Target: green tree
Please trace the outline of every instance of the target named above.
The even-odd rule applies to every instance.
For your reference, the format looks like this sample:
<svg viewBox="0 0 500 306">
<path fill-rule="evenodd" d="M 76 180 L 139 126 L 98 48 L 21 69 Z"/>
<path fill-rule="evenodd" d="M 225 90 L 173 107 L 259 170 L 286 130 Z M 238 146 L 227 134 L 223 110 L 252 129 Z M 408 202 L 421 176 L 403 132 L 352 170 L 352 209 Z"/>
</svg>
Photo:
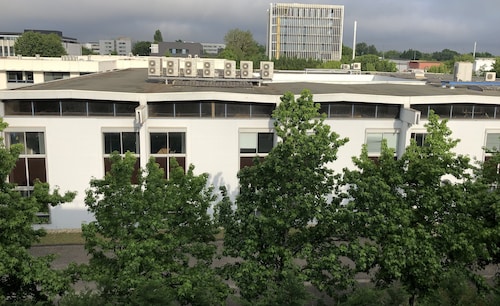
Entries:
<svg viewBox="0 0 500 306">
<path fill-rule="evenodd" d="M 135 157 L 128 152 L 123 158 L 118 155 L 112 155 L 112 169 L 104 178 L 91 180 L 91 187 L 87 192 L 86 201 L 89 211 L 95 215 L 96 220 L 82 227 L 86 249 L 92 256 L 88 265 L 83 267 L 83 278 L 97 283 L 101 296 L 112 303 L 166 305 L 176 302 L 185 305 L 215 305 L 224 303 L 229 289 L 215 273 L 211 266 L 216 251 L 215 238 L 216 228 L 207 212 L 215 198 L 211 187 L 207 187 L 208 174 L 194 175 L 192 165 L 185 174 L 173 158 L 169 181 L 164 179 L 164 172 L 152 159 L 148 162 L 145 172 L 139 176 L 137 185 L 130 182 L 134 171 Z"/>
<path fill-rule="evenodd" d="M 227 47 L 221 52 L 220 57 L 234 60 L 238 61 L 243 60 L 257 60 L 265 58 L 265 49 L 261 48 L 258 43 L 254 39 L 252 33 L 249 31 L 243 31 L 239 29 L 233 29 L 228 31 L 224 37 L 224 41 Z"/>
<path fill-rule="evenodd" d="M 410 49 L 402 52 L 401 53 L 400 57 L 401 59 L 416 60 L 422 59 L 423 55 L 423 53 L 417 50 Z"/>
<path fill-rule="evenodd" d="M 275 131 L 280 140 L 263 162 L 256 159 L 253 166 L 243 168 L 238 175 L 240 181 L 239 190 L 234 209 L 227 197 L 217 207 L 217 215 L 225 230 L 224 247 L 225 254 L 235 258 L 239 257 L 243 260 L 225 267 L 229 277 L 234 280 L 240 291 L 243 300 L 254 305 L 301 305 L 308 298 L 303 284 L 312 274 L 313 267 L 303 268 L 294 260 L 301 258 L 306 260 L 312 248 L 328 234 L 320 230 L 324 220 L 323 214 L 333 204 L 328 200 L 334 185 L 334 174 L 327 165 L 335 160 L 338 148 L 348 141 L 331 131 L 329 125 L 324 124 L 324 118 L 319 115 L 319 104 L 314 104 L 310 91 L 304 90 L 296 100 L 291 92 L 281 97 L 281 102 L 273 114 Z M 317 221 L 321 226 L 315 227 L 310 226 Z M 339 272 L 330 270 L 337 277 Z M 341 265 L 340 261 L 336 261 L 337 266 Z"/>
<path fill-rule="evenodd" d="M 342 63 L 348 63 L 351 61 L 353 52 L 353 49 L 345 45 L 343 45 L 342 48 Z"/>
<path fill-rule="evenodd" d="M 369 54 L 374 55 L 378 55 L 378 52 L 375 46 L 373 45 L 368 45 L 364 42 L 362 42 L 356 44 L 356 48 L 355 53 L 356 51 L 356 56 L 368 55 Z"/>
<path fill-rule="evenodd" d="M 401 57 L 401 52 L 396 50 L 391 50 L 383 52 L 383 58 L 388 59 L 400 59 Z"/>
<path fill-rule="evenodd" d="M 140 41 L 135 43 L 132 49 L 132 53 L 135 55 L 144 56 L 149 56 L 151 51 L 150 46 L 151 48 L 151 42 L 147 41 Z"/>
<path fill-rule="evenodd" d="M 345 170 L 343 185 L 348 188 L 346 198 L 351 200 L 346 208 L 350 213 L 352 239 L 361 238 L 371 242 L 366 245 L 369 252 L 376 250 L 372 267 L 376 269 L 375 280 L 378 285 L 386 285 L 399 281 L 410 295 L 410 305 L 415 304 L 417 296 L 425 296 L 439 285 L 445 272 L 452 270 L 467 271 L 469 266 L 477 261 L 477 250 L 468 232 L 477 233 L 476 223 L 469 212 L 472 208 L 467 196 L 465 184 L 469 178 L 467 174 L 471 168 L 468 158 L 451 152 L 459 141 L 451 138 L 451 132 L 447 125 L 446 120 L 440 121 L 437 115 L 431 113 L 426 124 L 427 132 L 423 146 L 418 146 L 414 140 L 400 159 L 395 160 L 393 151 L 383 141 L 381 157 L 375 162 L 368 157 L 366 145 L 360 157 L 353 160 L 358 170 Z"/>
<path fill-rule="evenodd" d="M 158 29 L 157 29 L 154 34 L 153 41 L 154 44 L 159 44 L 157 43 L 163 42 L 163 39 L 161 31 Z"/>
<path fill-rule="evenodd" d="M 432 57 L 434 60 L 441 61 L 446 61 L 453 60 L 455 57 L 461 55 L 456 51 L 448 49 L 444 49 L 441 51 L 432 53 Z"/>
<path fill-rule="evenodd" d="M 82 55 L 94 55 L 99 54 L 90 49 L 82 46 Z"/>
<path fill-rule="evenodd" d="M 67 54 L 62 44 L 61 39 L 58 35 L 53 33 L 49 34 L 45 34 L 29 31 L 22 34 L 15 42 L 14 47 L 16 54 L 20 55 L 33 57 L 38 54 L 43 57 L 59 57 Z"/>
<path fill-rule="evenodd" d="M 500 57 L 496 57 L 495 59 L 495 63 L 493 65 L 493 69 L 492 71 L 496 72 L 496 77 L 499 78 L 500 76 Z"/>
<path fill-rule="evenodd" d="M 32 226 L 38 219 L 36 215 L 42 205 L 50 205 L 55 206 L 61 203 L 73 200 L 75 193 L 60 195 L 57 189 L 50 193 L 48 184 L 37 182 L 30 197 L 23 197 L 13 184 L 6 182 L 8 176 L 15 164 L 19 155 L 23 150 L 22 145 L 14 145 L 6 149 L 3 144 L 3 139 L 0 138 L 0 300 L 9 303 L 43 304 L 52 305 L 55 296 L 69 289 L 69 279 L 62 272 L 51 269 L 51 263 L 55 257 L 52 255 L 34 258 L 28 251 L 32 244 L 38 241 L 46 232 L 42 229 L 35 230 Z M 0 119 L 0 132 L 8 125 Z"/>
</svg>

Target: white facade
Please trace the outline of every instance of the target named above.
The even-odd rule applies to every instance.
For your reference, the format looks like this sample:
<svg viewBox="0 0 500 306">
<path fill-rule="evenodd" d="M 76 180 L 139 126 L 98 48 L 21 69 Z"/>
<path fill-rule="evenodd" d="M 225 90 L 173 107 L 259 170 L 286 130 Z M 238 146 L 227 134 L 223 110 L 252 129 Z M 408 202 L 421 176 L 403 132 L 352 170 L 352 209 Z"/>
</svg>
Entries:
<svg viewBox="0 0 500 306">
<path fill-rule="evenodd" d="M 115 53 L 115 51 L 117 55 L 120 55 L 125 56 L 131 54 L 132 50 L 132 43 L 130 38 L 116 38 L 118 39 L 110 40 L 99 40 L 99 54 L 102 55 L 110 55 Z"/>
<path fill-rule="evenodd" d="M 337 61 L 341 59 L 342 53 L 343 30 L 344 14 L 344 6 L 340 5 L 321 5 L 289 3 L 271 3 L 268 12 L 268 18 L 267 51 L 269 59 L 275 58 L 278 59 L 282 56 L 329 61 Z"/>
<path fill-rule="evenodd" d="M 495 58 L 476 58 L 474 61 L 473 66 L 473 70 L 476 75 L 480 75 L 484 73 L 484 72 L 491 71 L 496 61 Z"/>
<path fill-rule="evenodd" d="M 28 151 L 23 155 L 17 175 L 12 174 L 10 180 L 29 181 L 34 175 L 40 175 L 53 187 L 58 187 L 62 191 L 74 191 L 78 193 L 74 202 L 50 209 L 50 224 L 42 225 L 49 229 L 79 228 L 81 224 L 93 220 L 93 216 L 87 213 L 84 203 L 85 192 L 91 179 L 104 177 L 109 150 L 117 149 L 121 154 L 125 149 L 134 151 L 139 159 L 139 166 L 144 167 L 151 156 L 164 163 L 170 157 L 175 157 L 186 167 L 190 164 L 195 165 L 195 173 L 209 173 L 209 183 L 217 187 L 225 185 L 233 198 L 238 192 L 237 171 L 256 155 L 265 156 L 270 142 L 276 144 L 270 114 L 285 91 L 292 90 L 298 94 L 297 84 L 311 90 L 315 102 L 320 103 L 322 112 L 327 114 L 326 123 L 342 137 L 349 137 L 349 142 L 338 150 L 338 160 L 331 165 L 337 172 L 352 165 L 351 156 L 359 156 L 363 144 L 368 143 L 370 156 L 376 157 L 383 137 L 401 155 L 411 138 L 420 139 L 425 131 L 424 127 L 428 108 L 432 108 L 443 117 L 449 118 L 448 126 L 454 131 L 452 137 L 461 139 L 455 152 L 482 160 L 486 157 L 482 147 L 500 140 L 500 94 L 495 91 L 479 93 L 460 88 L 452 89 L 428 85 L 424 82 L 380 77 L 371 75 L 342 75 L 303 73 L 274 73 L 273 79 L 253 88 L 219 87 L 186 87 L 147 82 L 147 69 L 126 69 L 37 85 L 23 89 L 0 91 L 0 115 L 9 125 L 3 135 L 9 145 L 9 139 L 36 138 L 35 145 L 27 143 Z M 28 181 L 24 189 L 29 190 L 30 186 Z"/>
<path fill-rule="evenodd" d="M 24 33 L 0 33 L 0 57 L 16 56 L 14 46 L 16 39 Z M 54 33 L 62 38 L 61 39 L 62 45 L 68 55 L 77 56 L 81 55 L 81 45 L 74 38 L 70 38 L 62 36 L 62 32 L 56 31 L 34 30 L 24 30 L 27 31 L 38 31 L 46 34 L 50 33 Z"/>
</svg>

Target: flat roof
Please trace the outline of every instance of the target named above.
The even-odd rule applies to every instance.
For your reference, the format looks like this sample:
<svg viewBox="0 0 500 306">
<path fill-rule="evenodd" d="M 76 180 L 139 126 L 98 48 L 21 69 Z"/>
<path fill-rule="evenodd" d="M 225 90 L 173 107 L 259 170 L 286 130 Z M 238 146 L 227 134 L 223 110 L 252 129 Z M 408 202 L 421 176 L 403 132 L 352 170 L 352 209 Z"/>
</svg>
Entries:
<svg viewBox="0 0 500 306">
<path fill-rule="evenodd" d="M 309 82 L 305 81 L 297 82 L 263 82 L 261 86 L 245 86 L 233 85 L 228 81 L 212 81 L 213 86 L 207 86 L 205 82 L 209 82 L 210 79 L 199 81 L 187 82 L 183 85 L 167 84 L 158 80 L 148 80 L 147 68 L 134 68 L 109 72 L 90 74 L 74 78 L 52 81 L 11 90 L 35 91 L 69 90 L 114 92 L 123 93 L 175 93 L 198 92 L 217 92 L 271 95 L 282 95 L 286 92 L 298 94 L 305 89 L 309 89 L 312 94 L 356 94 L 397 96 L 443 96 L 464 95 L 500 97 L 500 86 L 493 87 L 483 86 L 457 86 L 453 89 L 441 87 L 441 82 L 429 82 L 424 85 L 411 85 L 406 82 L 393 82 L 331 83 Z M 245 81 L 242 79 L 238 79 L 233 82 Z"/>
</svg>

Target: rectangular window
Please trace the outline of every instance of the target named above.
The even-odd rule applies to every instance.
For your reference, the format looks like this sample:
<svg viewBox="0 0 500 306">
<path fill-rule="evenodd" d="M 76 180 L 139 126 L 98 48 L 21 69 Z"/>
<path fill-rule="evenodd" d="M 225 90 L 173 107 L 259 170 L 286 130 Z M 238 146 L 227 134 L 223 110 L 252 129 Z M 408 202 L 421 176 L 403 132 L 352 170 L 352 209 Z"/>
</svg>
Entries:
<svg viewBox="0 0 500 306">
<path fill-rule="evenodd" d="M 9 182 L 15 184 L 18 191 L 25 196 L 29 196 L 33 190 L 35 182 L 38 180 L 41 182 L 47 182 L 46 167 L 45 142 L 45 133 L 40 131 L 14 131 L 5 133 L 5 138 L 8 148 L 12 145 L 19 144 L 23 145 L 24 149 L 19 156 L 14 167 L 9 175 Z M 44 206 L 39 208 L 39 212 L 37 214 L 39 217 L 39 223 L 50 223 L 49 206 Z"/>
<path fill-rule="evenodd" d="M 486 134 L 486 140 L 485 147 L 486 151 L 491 153 L 492 152 L 500 151 L 500 132 L 492 132 Z"/>
<path fill-rule="evenodd" d="M 411 139 L 413 139 L 416 143 L 417 146 L 422 147 L 424 145 L 426 136 L 427 133 L 411 133 Z"/>
<path fill-rule="evenodd" d="M 244 131 L 239 133 L 240 164 L 240 169 L 246 166 L 251 166 L 255 157 L 263 158 L 271 151 L 274 146 L 274 133 L 270 132 L 262 132 Z"/>
<path fill-rule="evenodd" d="M 139 147 L 139 132 L 103 132 L 104 150 L 104 166 L 105 174 L 111 170 L 111 163 L 110 154 L 115 152 L 121 155 L 125 154 L 126 152 L 130 152 L 135 154 L 137 159 L 134 168 L 134 172 L 132 178 L 132 183 L 137 185 L 138 181 L 138 176 L 140 168 Z"/>
<path fill-rule="evenodd" d="M 171 158 L 175 159 L 181 168 L 186 169 L 186 132 L 182 131 L 164 131 L 160 132 L 150 132 L 150 154 L 154 157 L 156 161 L 164 171 L 165 177 L 167 179 L 172 168 L 171 163 Z"/>
<path fill-rule="evenodd" d="M 380 156 L 382 140 L 386 139 L 388 147 L 394 149 L 397 153 L 397 148 L 399 135 L 399 131 L 389 131 L 385 132 L 367 132 L 366 137 L 366 142 L 368 154 L 371 157 L 376 157 Z"/>
</svg>

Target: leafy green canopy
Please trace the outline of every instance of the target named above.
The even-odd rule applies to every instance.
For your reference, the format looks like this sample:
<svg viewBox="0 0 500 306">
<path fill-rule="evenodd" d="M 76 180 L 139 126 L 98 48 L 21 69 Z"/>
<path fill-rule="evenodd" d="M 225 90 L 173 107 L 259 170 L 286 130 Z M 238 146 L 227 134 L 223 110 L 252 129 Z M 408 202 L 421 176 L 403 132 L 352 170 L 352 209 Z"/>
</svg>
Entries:
<svg viewBox="0 0 500 306">
<path fill-rule="evenodd" d="M 53 33 L 49 34 L 45 34 L 36 32 L 29 31 L 22 34 L 15 42 L 14 47 L 16 54 L 24 56 L 28 56 L 32 57 L 38 54 L 43 57 L 59 57 L 67 54 L 62 44 L 61 39 L 59 36 Z"/>
<path fill-rule="evenodd" d="M 210 305 L 221 304 L 229 293 L 226 286 L 210 266 L 216 252 L 215 237 L 216 229 L 207 211 L 215 199 L 211 188 L 207 187 L 207 174 L 193 175 L 193 165 L 185 173 L 172 158 L 173 167 L 171 171 L 169 180 L 165 180 L 163 170 L 151 159 L 148 163 L 136 186 L 130 182 L 134 171 L 135 157 L 128 152 L 123 158 L 118 155 L 112 155 L 112 169 L 104 178 L 91 180 L 91 187 L 87 192 L 86 201 L 89 211 L 95 215 L 96 221 L 82 226 L 86 249 L 92 256 L 88 265 L 83 267 L 84 279 L 95 281 L 103 296 L 109 301 L 128 304 L 148 298 L 149 304 L 167 305 L 176 301 L 182 304 L 201 305 Z"/>
<path fill-rule="evenodd" d="M 6 149 L 0 137 L 0 300 L 12 303 L 45 303 L 50 304 L 55 296 L 69 289 L 69 278 L 65 277 L 61 271 L 52 270 L 50 266 L 55 256 L 33 257 L 27 250 L 46 233 L 43 229 L 34 230 L 32 226 L 38 220 L 36 215 L 40 207 L 48 205 L 55 206 L 61 203 L 73 200 L 75 193 L 67 193 L 60 195 L 57 189 L 52 193 L 50 193 L 48 184 L 37 182 L 30 197 L 24 197 L 16 190 L 14 185 L 6 182 L 9 174 L 12 170 L 22 150 L 22 145 L 14 145 Z M 0 119 L 0 132 L 8 126 Z"/>
<path fill-rule="evenodd" d="M 342 185 L 347 188 L 346 198 L 351 200 L 347 206 L 353 239 L 360 237 L 368 241 L 366 248 L 375 253 L 371 267 L 376 268 L 375 280 L 380 286 L 399 281 L 411 295 L 410 304 L 414 303 L 417 295 L 426 295 L 439 285 L 445 272 L 455 269 L 465 272 L 477 259 L 477 252 L 474 234 L 478 232 L 477 224 L 471 213 L 474 207 L 467 193 L 471 166 L 467 157 L 452 152 L 458 141 L 450 138 L 451 132 L 447 126 L 446 120 L 440 121 L 438 116 L 431 113 L 426 124 L 427 132 L 424 145 L 419 147 L 414 140 L 401 158 L 396 160 L 393 152 L 383 141 L 381 157 L 375 162 L 369 158 L 365 146 L 360 157 L 352 159 L 358 169 L 345 171 Z"/>
<path fill-rule="evenodd" d="M 325 236 L 332 234 L 324 231 L 323 223 L 328 222 L 327 211 L 334 211 L 332 202 L 328 199 L 332 192 L 335 178 L 331 169 L 327 164 L 334 161 L 338 150 L 347 140 L 334 133 L 319 114 L 319 104 L 314 104 L 310 91 L 304 90 L 297 99 L 290 93 L 286 93 L 273 114 L 275 130 L 279 140 L 276 146 L 263 161 L 256 159 L 254 166 L 243 168 L 239 173 L 240 187 L 234 208 L 227 197 L 217 207 L 218 218 L 225 230 L 224 248 L 225 254 L 234 257 L 240 257 L 242 261 L 226 266 L 226 272 L 236 283 L 244 300 L 249 303 L 260 305 L 299 305 L 307 298 L 303 281 L 309 280 L 315 267 L 299 265 L 295 259 L 301 258 L 307 259 L 319 243 L 323 243 Z M 340 279 L 340 262 L 335 260 L 336 271 L 332 269 L 332 278 Z M 318 226 L 311 226 L 316 222 Z"/>
</svg>

